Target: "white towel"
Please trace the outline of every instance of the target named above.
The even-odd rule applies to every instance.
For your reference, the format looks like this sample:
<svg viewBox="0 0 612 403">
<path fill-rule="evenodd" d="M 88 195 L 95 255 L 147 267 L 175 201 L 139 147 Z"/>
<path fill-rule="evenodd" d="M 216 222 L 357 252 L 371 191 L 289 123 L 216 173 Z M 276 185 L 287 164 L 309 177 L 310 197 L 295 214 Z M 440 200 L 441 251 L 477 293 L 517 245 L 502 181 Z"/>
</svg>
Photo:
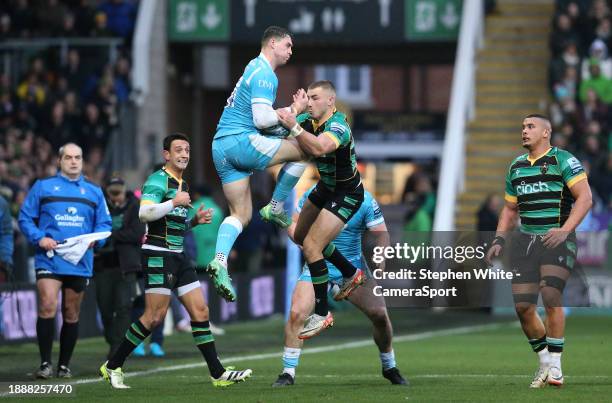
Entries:
<svg viewBox="0 0 612 403">
<path fill-rule="evenodd" d="M 105 239 L 111 235 L 111 231 L 106 231 L 104 232 L 100 232 L 85 234 L 65 239 L 62 243 L 57 245 L 56 249 L 47 251 L 47 255 L 50 259 L 56 253 L 65 260 L 75 265 L 77 265 L 84 255 L 92 242 Z"/>
</svg>

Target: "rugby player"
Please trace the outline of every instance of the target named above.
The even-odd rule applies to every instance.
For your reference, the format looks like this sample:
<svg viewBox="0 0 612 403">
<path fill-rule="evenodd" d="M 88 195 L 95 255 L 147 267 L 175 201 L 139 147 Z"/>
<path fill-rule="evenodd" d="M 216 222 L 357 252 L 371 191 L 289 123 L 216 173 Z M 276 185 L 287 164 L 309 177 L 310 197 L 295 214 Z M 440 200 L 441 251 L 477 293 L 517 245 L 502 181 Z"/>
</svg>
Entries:
<svg viewBox="0 0 612 403">
<path fill-rule="evenodd" d="M 348 300 L 365 314 L 371 322 L 373 327 L 373 338 L 379 350 L 383 376 L 393 384 L 404 385 L 408 384 L 397 368 L 392 343 L 393 330 L 383 297 L 374 295 L 373 290 L 377 282 L 372 278 L 368 278 L 363 286 L 352 292 Z M 312 311 L 314 303 L 314 292 L 311 284 L 312 278 L 307 267 L 304 267 L 293 292 L 289 319 L 285 326 L 285 344 L 283 358 L 283 371 L 272 386 L 276 387 L 293 385 L 303 342 L 297 337 L 308 314 Z M 364 200 L 358 211 L 348 222 L 345 228 L 334 241 L 335 245 L 348 260 L 357 267 L 361 268 L 362 260 L 362 235 L 369 230 L 376 238 L 376 244 L 383 247 L 389 245 L 389 237 L 383 215 L 376 201 L 370 193 L 366 191 L 364 195 Z M 342 285 L 343 281 L 342 273 L 332 263 L 329 267 L 329 282 L 335 285 L 334 289 Z M 298 204 L 297 211 L 292 218 L 294 222 L 298 221 L 298 214 L 314 188 L 305 193 Z M 292 224 L 288 229 L 289 236 L 293 239 L 296 224 Z M 384 270 L 384 261 L 377 267 Z"/>
<path fill-rule="evenodd" d="M 552 133 L 551 123 L 547 117 L 537 114 L 530 114 L 524 118 L 522 126 L 522 145 L 529 152 L 516 158 L 510 165 L 506 178 L 505 205 L 500 215 L 495 238 L 485 258 L 491 263 L 491 259 L 500 255 L 505 244 L 507 235 L 520 216 L 520 232 L 513 242 L 511 254 L 511 267 L 515 274 L 512 281 L 512 291 L 516 310 L 523 330 L 533 350 L 539 356 L 539 368 L 531 384 L 530 388 L 541 388 L 547 385 L 562 386 L 564 382 L 561 365 L 561 357 L 564 346 L 564 334 L 565 320 L 562 301 L 564 287 L 574 268 L 576 259 L 576 241 L 575 230 L 592 206 L 592 197 L 586 174 L 579 160 L 568 152 L 551 146 L 550 141 Z M 547 318 L 544 324 L 536 310 L 538 295 L 542 296 Z"/>
<path fill-rule="evenodd" d="M 364 199 L 364 190 L 357 167 L 353 135 L 344 115 L 335 108 L 336 94 L 333 83 L 325 80 L 312 83 L 308 88 L 308 113 L 297 115 L 290 111 L 282 110 L 277 111 L 282 125 L 291 130 L 291 135 L 295 137 L 303 151 L 313 157 L 321 178 L 304 205 L 295 229 L 294 238 L 295 242 L 301 245 L 312 279 L 315 296 L 314 313 L 307 320 L 299 337 L 304 339 L 316 336 L 324 329 L 333 325 L 333 316 L 328 310 L 327 302 L 328 270 L 323 256 L 333 253 L 343 256 L 331 242 L 342 230 L 347 223 L 359 209 Z M 352 266 L 354 273 L 350 277 L 337 265 L 342 272 L 344 280 L 336 299 L 344 299 L 364 281 L 363 271 Z"/>
<path fill-rule="evenodd" d="M 238 371 L 224 368 L 217 355 L 213 336 L 210 330 L 209 313 L 196 272 L 183 251 L 184 236 L 189 224 L 194 225 L 211 223 L 212 211 L 201 204 L 190 224 L 187 220 L 188 210 L 191 204 L 187 183 L 182 178 L 190 158 L 190 146 L 188 138 L 177 132 L 166 137 L 163 143 L 163 154 L 166 165 L 149 176 L 143 187 L 139 215 L 141 221 L 147 223 L 147 231 L 146 240 L 142 247 L 142 264 L 145 281 L 145 313 L 128 328 L 124 339 L 112 356 L 100 368 L 99 373 L 115 389 L 129 388 L 124 382 L 123 364 L 131 352 L 150 335 L 151 330 L 162 323 L 170 303 L 172 290 L 176 288 L 178 297 L 190 316 L 193 337 L 208 366 L 212 382 L 215 387 L 224 387 L 246 380 L 253 372 L 249 369 Z"/>
</svg>

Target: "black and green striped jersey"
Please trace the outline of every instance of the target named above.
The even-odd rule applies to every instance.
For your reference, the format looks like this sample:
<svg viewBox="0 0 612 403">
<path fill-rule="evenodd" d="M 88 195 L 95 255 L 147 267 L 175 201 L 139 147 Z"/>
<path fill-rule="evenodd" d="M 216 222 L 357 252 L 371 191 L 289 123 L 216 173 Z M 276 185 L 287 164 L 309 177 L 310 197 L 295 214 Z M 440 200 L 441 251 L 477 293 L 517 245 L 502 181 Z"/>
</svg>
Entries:
<svg viewBox="0 0 612 403">
<path fill-rule="evenodd" d="M 325 135 L 334 141 L 337 147 L 335 151 L 316 158 L 315 162 L 323 184 L 331 190 L 342 189 L 354 189 L 360 184 L 360 177 L 357 167 L 356 157 L 353 137 L 345 115 L 335 110 L 331 117 L 321 125 L 308 114 L 302 114 L 297 117 L 297 120 L 304 129 L 316 136 Z"/>
<path fill-rule="evenodd" d="M 512 162 L 506 176 L 506 184 L 505 199 L 510 202 L 517 203 L 521 222 L 520 231 L 531 234 L 545 234 L 549 229 L 561 227 L 569 216 L 574 200 L 570 190 L 572 186 L 587 177 L 579 160 L 567 151 L 552 147 L 544 154 L 535 159 L 530 159 L 528 154 L 521 155 Z"/>
<path fill-rule="evenodd" d="M 145 245 L 150 245 L 170 250 L 183 250 L 183 245 L 184 235 L 187 228 L 187 221 L 188 209 L 183 206 L 177 206 L 169 213 L 158 220 L 147 223 L 147 232 Z M 142 189 L 141 205 L 162 203 L 174 198 L 178 190 L 188 192 L 188 188 L 187 183 L 183 180 L 179 180 L 163 168 L 149 175 Z"/>
</svg>

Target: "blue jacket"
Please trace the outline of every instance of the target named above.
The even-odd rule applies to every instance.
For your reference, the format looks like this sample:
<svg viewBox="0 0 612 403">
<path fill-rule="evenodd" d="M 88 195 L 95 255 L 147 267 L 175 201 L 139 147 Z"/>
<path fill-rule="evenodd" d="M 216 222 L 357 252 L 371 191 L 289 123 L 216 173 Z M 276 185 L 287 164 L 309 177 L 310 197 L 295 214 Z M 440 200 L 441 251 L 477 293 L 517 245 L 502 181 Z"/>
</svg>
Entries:
<svg viewBox="0 0 612 403">
<path fill-rule="evenodd" d="M 112 222 L 102 190 L 98 186 L 87 180 L 82 176 L 73 182 L 59 173 L 55 176 L 36 181 L 30 190 L 20 210 L 19 219 L 19 226 L 29 242 L 35 245 L 45 236 L 60 242 L 70 237 L 94 232 L 111 231 L 112 227 Z M 91 277 L 93 268 L 93 252 L 90 248 L 78 264 L 74 265 L 56 255 L 51 258 L 47 257 L 46 252 L 38 246 L 35 257 L 35 268 L 46 270 L 59 275 L 72 275 L 86 277 Z M 97 245 L 101 246 L 106 241 L 98 241 Z"/>
<path fill-rule="evenodd" d="M 13 257 L 12 259 L 14 244 L 12 220 L 8 202 L 0 195 L 0 262 L 12 265 L 13 263 Z"/>
</svg>

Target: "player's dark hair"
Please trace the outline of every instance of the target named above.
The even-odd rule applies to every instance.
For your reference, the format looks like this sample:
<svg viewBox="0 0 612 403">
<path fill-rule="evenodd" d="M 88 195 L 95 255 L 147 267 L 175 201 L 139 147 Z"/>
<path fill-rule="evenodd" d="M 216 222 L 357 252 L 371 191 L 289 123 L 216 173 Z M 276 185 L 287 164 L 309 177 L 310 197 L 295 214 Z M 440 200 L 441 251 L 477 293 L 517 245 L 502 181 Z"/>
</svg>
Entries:
<svg viewBox="0 0 612 403">
<path fill-rule="evenodd" d="M 550 119 L 546 116 L 541 114 L 535 113 L 531 113 L 533 114 L 529 114 L 524 118 L 538 118 L 549 122 L 550 124 Z"/>
<path fill-rule="evenodd" d="M 266 45 L 271 38 L 276 38 L 280 39 L 287 36 L 292 38 L 291 33 L 286 29 L 282 27 L 276 26 L 270 26 L 266 28 L 262 36 L 261 43 L 262 47 Z"/>
<path fill-rule="evenodd" d="M 176 132 L 178 133 L 173 133 L 167 136 L 163 139 L 163 150 L 168 151 L 170 151 L 170 148 L 173 141 L 178 140 L 183 140 L 189 143 L 190 142 L 188 137 L 184 134 L 180 133 Z"/>
<path fill-rule="evenodd" d="M 336 89 L 334 85 L 331 81 L 327 80 L 322 80 L 311 83 L 308 88 L 308 89 L 321 88 L 325 89 L 334 93 L 335 94 L 336 93 Z"/>
</svg>

